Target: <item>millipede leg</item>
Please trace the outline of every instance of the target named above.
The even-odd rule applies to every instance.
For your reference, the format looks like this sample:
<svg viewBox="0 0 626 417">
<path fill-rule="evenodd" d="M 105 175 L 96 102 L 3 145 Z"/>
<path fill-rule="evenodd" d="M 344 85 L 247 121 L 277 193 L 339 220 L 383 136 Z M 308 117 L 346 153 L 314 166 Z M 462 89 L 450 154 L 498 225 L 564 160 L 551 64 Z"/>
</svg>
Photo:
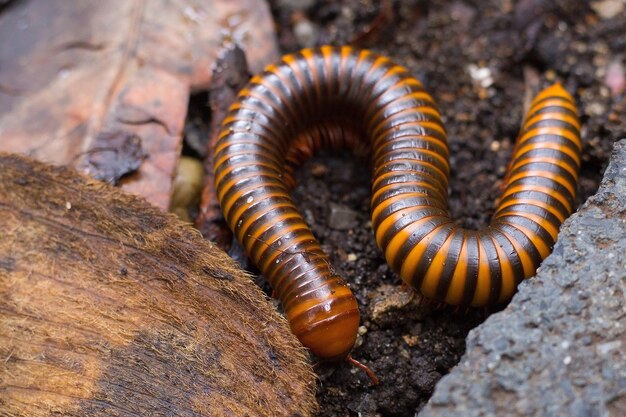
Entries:
<svg viewBox="0 0 626 417">
<path fill-rule="evenodd" d="M 350 355 L 346 356 L 346 361 L 357 367 L 361 369 L 368 375 L 371 380 L 373 385 L 378 385 L 380 382 L 378 378 L 372 370 L 368 367 L 362 363 L 356 360 Z"/>
</svg>

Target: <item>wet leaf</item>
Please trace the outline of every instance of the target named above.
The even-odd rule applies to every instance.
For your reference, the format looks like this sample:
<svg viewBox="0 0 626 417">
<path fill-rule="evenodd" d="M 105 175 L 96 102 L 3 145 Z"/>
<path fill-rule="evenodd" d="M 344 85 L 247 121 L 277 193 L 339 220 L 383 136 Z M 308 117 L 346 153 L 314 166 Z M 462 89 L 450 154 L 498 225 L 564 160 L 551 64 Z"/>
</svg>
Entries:
<svg viewBox="0 0 626 417">
<path fill-rule="evenodd" d="M 119 179 L 123 188 L 144 197 L 162 208 L 168 208 L 172 181 L 180 152 L 182 131 L 190 92 L 209 88 L 214 60 L 222 44 L 237 42 L 246 50 L 252 71 L 256 71 L 277 57 L 271 17 L 265 3 L 253 0 L 204 2 L 199 0 L 146 1 L 68 2 L 60 0 L 11 1 L 0 8 L 0 39 L 11 39 L 0 47 L 0 150 L 21 153 L 58 164 L 72 165 L 115 182 Z M 141 147 L 141 153 L 118 137 L 132 137 Z M 102 148 L 110 149 L 110 155 L 104 157 Z M 98 159 L 96 169 L 93 158 Z"/>
</svg>

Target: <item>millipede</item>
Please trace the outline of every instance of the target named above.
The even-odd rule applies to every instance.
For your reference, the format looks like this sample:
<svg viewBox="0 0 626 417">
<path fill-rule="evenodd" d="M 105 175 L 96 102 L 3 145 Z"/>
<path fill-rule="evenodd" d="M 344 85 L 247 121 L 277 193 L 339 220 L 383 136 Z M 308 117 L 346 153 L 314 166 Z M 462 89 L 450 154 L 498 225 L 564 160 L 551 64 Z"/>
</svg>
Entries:
<svg viewBox="0 0 626 417">
<path fill-rule="evenodd" d="M 560 225 L 573 212 L 581 155 L 580 125 L 574 100 L 558 82 L 540 92 L 530 106 L 515 145 L 495 213 L 489 226 L 479 231 L 462 229 L 449 215 L 447 201 L 449 170 L 447 138 L 439 110 L 420 82 L 388 58 L 366 50 L 327 46 L 287 55 L 250 80 L 228 112 L 214 151 L 215 182 L 219 203 L 226 221 L 252 261 L 266 277 L 282 304 L 293 331 L 302 343 L 324 361 L 348 358 L 357 336 L 360 317 L 357 302 L 344 280 L 338 276 L 289 195 L 294 168 L 320 148 L 347 148 L 367 150 L 371 160 L 372 180 L 371 216 L 376 241 L 391 268 L 410 286 L 426 298 L 458 306 L 489 306 L 509 301 L 520 281 L 533 275 L 554 244 Z"/>
</svg>

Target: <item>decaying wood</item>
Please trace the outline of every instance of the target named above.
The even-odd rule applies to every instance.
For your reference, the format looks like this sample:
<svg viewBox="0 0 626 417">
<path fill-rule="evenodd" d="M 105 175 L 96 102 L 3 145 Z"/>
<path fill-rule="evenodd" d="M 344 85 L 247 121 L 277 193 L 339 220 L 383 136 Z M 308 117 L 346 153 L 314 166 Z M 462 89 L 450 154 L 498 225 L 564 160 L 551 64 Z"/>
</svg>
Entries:
<svg viewBox="0 0 626 417">
<path fill-rule="evenodd" d="M 250 77 L 246 56 L 243 50 L 236 46 L 225 48 L 216 60 L 209 90 L 209 103 L 211 110 L 211 121 L 206 156 L 204 163 L 205 176 L 198 216 L 195 224 L 205 238 L 214 242 L 223 250 L 228 251 L 232 241 L 232 234 L 221 212 L 217 198 L 217 193 L 215 188 L 213 168 L 213 151 L 219 137 L 222 123 L 228 114 L 229 107 L 235 100 L 239 92 L 247 83 Z"/>
<path fill-rule="evenodd" d="M 198 232 L 141 200 L 66 168 L 53 167 L 0 152 L 0 415 L 42 416 L 47 415 L 175 415 L 186 416 L 215 415 L 310 415 L 314 407 L 314 376 L 306 360 L 305 352 L 290 332 L 287 325 L 259 291 L 222 251 L 203 239 Z"/>
<path fill-rule="evenodd" d="M 69 2 L 61 0 L 22 0 L 9 3 L 0 12 L 0 37 L 3 41 L 0 51 L 0 150 L 25 154 L 58 164 L 72 165 L 101 178 L 121 183 L 123 188 L 144 197 L 161 208 L 168 208 L 172 180 L 180 153 L 182 132 L 190 92 L 209 87 L 213 64 L 222 44 L 236 42 L 246 50 L 252 71 L 258 71 L 277 56 L 272 20 L 265 2 L 254 0 L 172 0 L 168 1 L 124 0 Z M 135 138 L 130 143 L 119 138 Z"/>
</svg>

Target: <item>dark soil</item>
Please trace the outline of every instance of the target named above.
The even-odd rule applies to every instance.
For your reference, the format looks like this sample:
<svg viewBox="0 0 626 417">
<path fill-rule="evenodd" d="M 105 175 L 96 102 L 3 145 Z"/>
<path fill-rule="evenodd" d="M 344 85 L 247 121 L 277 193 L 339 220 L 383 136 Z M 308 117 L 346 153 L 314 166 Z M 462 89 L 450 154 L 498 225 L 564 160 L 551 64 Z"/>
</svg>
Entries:
<svg viewBox="0 0 626 417">
<path fill-rule="evenodd" d="M 582 114 L 584 148 L 579 201 L 595 193 L 614 141 L 626 135 L 624 90 L 615 87 L 615 79 L 607 80 L 608 66 L 623 68 L 626 22 L 624 12 L 612 18 L 600 18 L 587 3 L 576 0 L 493 0 L 485 1 L 357 0 L 300 2 L 283 0 L 271 0 L 277 24 L 277 34 L 283 53 L 299 50 L 303 43 L 356 44 L 389 56 L 409 68 L 437 100 L 449 134 L 451 157 L 450 212 L 469 228 L 481 228 L 488 223 L 521 121 L 525 104 L 539 88 L 560 79 L 566 89 L 574 93 Z M 369 174 L 366 163 L 349 155 L 323 154 L 306 163 L 297 176 L 299 183 L 293 194 L 314 232 L 331 257 L 335 268 L 348 280 L 361 306 L 362 327 L 353 356 L 371 367 L 382 382 L 374 387 L 364 373 L 347 364 L 319 367 L 318 397 L 322 416 L 367 415 L 402 416 L 415 414 L 427 402 L 437 381 L 453 367 L 464 353 L 466 333 L 485 319 L 486 312 L 419 307 L 415 301 L 405 304 L 382 301 L 410 296 L 402 291 L 400 281 L 389 269 L 375 244 L 369 218 Z M 331 204 L 342 206 L 357 226 L 344 230 L 331 229 Z M 313 39 L 295 35 L 294 27 L 303 21 L 314 28 Z M 490 79 L 472 79 L 471 68 L 488 68 Z M 313 3 L 305 10 L 295 10 L 288 5 Z"/>
</svg>

